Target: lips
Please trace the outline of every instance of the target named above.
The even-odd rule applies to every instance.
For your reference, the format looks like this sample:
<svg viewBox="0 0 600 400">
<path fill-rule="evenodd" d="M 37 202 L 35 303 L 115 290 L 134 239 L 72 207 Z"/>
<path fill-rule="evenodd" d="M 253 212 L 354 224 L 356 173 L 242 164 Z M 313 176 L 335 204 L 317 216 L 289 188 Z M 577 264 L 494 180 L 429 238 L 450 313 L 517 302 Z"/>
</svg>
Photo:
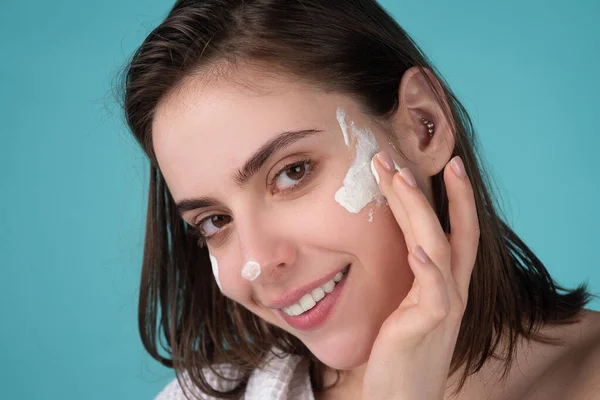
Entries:
<svg viewBox="0 0 600 400">
<path fill-rule="evenodd" d="M 349 267 L 348 266 L 338 273 L 330 280 L 306 294 L 296 303 L 288 307 L 284 307 L 283 310 L 288 316 L 297 316 L 312 309 L 316 304 L 322 300 L 333 291 L 337 283 L 342 280 Z"/>
<path fill-rule="evenodd" d="M 351 275 L 349 268 L 340 281 L 336 284 L 332 291 L 319 301 L 311 308 L 303 312 L 299 315 L 291 316 L 281 309 L 277 311 L 282 318 L 286 321 L 288 325 L 297 330 L 307 331 L 316 329 L 323 325 L 333 314 L 343 293 L 346 283 Z"/>
<path fill-rule="evenodd" d="M 273 309 L 282 309 L 293 305 L 299 302 L 302 297 L 331 280 L 340 272 L 351 265 L 349 264 L 317 280 L 290 291 L 276 300 L 270 303 L 263 303 L 264 306 Z"/>
</svg>

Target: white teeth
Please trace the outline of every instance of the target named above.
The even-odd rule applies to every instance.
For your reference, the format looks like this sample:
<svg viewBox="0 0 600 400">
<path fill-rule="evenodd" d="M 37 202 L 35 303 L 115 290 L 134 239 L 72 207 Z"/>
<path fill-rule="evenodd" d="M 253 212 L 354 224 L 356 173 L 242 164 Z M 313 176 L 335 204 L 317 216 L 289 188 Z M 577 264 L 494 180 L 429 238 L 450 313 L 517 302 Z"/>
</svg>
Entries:
<svg viewBox="0 0 600 400">
<path fill-rule="evenodd" d="M 330 280 L 320 287 L 324 290 L 324 292 L 328 294 L 332 292 L 333 291 L 335 286 L 335 282 L 332 280 Z"/>
<path fill-rule="evenodd" d="M 304 312 L 300 304 L 297 303 L 289 307 L 289 311 L 292 316 L 296 316 L 301 314 Z"/>
<path fill-rule="evenodd" d="M 305 295 L 299 300 L 299 302 L 293 305 L 282 309 L 287 315 L 296 316 L 301 314 L 311 309 L 328 294 L 334 290 L 336 283 L 342 279 L 348 268 L 346 268 L 341 272 L 337 273 L 334 278 L 324 284 L 320 287 L 313 289 L 312 292 Z"/>
<path fill-rule="evenodd" d="M 303 310 L 303 311 L 307 311 L 314 307 L 316 303 L 311 294 L 306 294 L 300 299 L 299 303 Z"/>
<path fill-rule="evenodd" d="M 317 287 L 319 288 L 314 289 L 311 294 L 314 300 L 317 302 L 324 298 L 325 297 L 325 293 L 323 289 L 321 287 Z"/>
</svg>

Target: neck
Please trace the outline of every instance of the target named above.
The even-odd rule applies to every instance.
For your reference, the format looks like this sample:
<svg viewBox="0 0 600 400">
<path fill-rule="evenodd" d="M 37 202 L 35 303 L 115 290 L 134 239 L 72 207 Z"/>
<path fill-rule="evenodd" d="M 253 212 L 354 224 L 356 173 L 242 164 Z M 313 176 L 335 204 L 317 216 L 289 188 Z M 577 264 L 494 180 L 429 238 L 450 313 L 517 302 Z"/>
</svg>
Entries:
<svg viewBox="0 0 600 400">
<path fill-rule="evenodd" d="M 335 369 L 327 368 L 325 369 L 324 378 L 324 385 L 326 388 L 335 384 L 333 388 L 324 391 L 318 399 L 338 398 L 351 399 L 359 399 L 362 392 L 362 383 L 367 364 L 366 363 L 350 370 L 343 370 L 339 371 L 339 379 Z"/>
</svg>

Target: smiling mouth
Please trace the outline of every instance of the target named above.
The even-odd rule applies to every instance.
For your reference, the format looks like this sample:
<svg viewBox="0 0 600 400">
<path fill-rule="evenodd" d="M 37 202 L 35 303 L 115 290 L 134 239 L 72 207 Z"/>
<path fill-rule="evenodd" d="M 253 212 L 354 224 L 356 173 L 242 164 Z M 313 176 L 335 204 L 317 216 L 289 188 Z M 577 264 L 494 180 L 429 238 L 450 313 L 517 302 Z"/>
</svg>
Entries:
<svg viewBox="0 0 600 400">
<path fill-rule="evenodd" d="M 290 306 L 281 309 L 285 314 L 292 317 L 301 315 L 309 311 L 330 294 L 334 289 L 338 282 L 340 282 L 349 269 L 350 265 L 348 265 L 340 272 L 339 272 L 330 280 L 306 294 L 296 303 Z"/>
</svg>

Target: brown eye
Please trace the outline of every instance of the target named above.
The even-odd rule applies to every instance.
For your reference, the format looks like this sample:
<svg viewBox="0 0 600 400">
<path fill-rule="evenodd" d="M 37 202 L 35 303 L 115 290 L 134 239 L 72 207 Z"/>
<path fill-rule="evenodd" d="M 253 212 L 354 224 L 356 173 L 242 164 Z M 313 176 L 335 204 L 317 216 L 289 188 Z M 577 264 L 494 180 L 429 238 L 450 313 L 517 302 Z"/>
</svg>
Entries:
<svg viewBox="0 0 600 400">
<path fill-rule="evenodd" d="M 284 193 L 289 192 L 307 182 L 313 171 L 313 162 L 309 160 L 305 160 L 297 163 L 286 166 L 278 172 L 273 181 L 274 192 Z"/>
<path fill-rule="evenodd" d="M 202 235 L 208 237 L 213 235 L 221 228 L 231 222 L 231 217 L 226 215 L 214 215 L 204 219 L 198 224 L 198 228 Z"/>
<path fill-rule="evenodd" d="M 210 218 L 211 221 L 214 226 L 218 228 L 221 228 L 232 220 L 230 216 L 222 215 L 215 215 Z"/>
<path fill-rule="evenodd" d="M 290 168 L 286 170 L 286 174 L 290 179 L 295 180 L 300 180 L 305 175 L 306 171 L 306 164 L 301 164 L 303 165 L 298 165 Z"/>
</svg>

